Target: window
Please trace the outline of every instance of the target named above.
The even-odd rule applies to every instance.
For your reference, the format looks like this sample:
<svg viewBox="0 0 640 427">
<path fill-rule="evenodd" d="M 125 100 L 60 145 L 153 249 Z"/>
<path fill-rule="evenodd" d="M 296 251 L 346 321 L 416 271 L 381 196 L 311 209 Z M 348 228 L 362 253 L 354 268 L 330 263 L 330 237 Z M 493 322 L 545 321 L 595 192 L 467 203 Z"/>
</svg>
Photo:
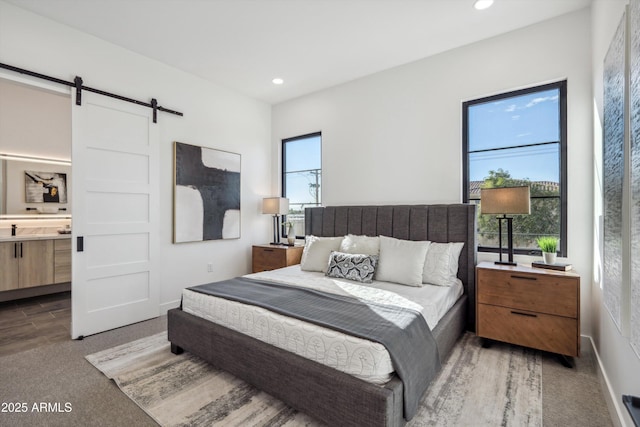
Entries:
<svg viewBox="0 0 640 427">
<path fill-rule="evenodd" d="M 301 237 L 305 235 L 304 216 L 304 207 L 321 206 L 321 177 L 322 173 L 321 158 L 321 132 L 310 134 L 282 140 L 282 196 L 289 199 L 289 213 L 286 217 L 286 221 L 291 222 L 294 226 L 296 235 Z M 286 226 L 283 234 L 287 233 Z"/>
<path fill-rule="evenodd" d="M 470 101 L 463 103 L 463 201 L 480 204 L 480 188 L 487 188 L 529 185 L 531 196 L 531 215 L 514 215 L 513 226 L 514 252 L 521 254 L 540 254 L 535 238 L 542 236 L 554 236 L 560 239 L 559 256 L 566 256 L 567 193 L 566 184 L 566 81 L 553 83 Z M 498 252 L 498 222 L 494 215 L 480 215 L 478 210 L 478 251 Z"/>
</svg>

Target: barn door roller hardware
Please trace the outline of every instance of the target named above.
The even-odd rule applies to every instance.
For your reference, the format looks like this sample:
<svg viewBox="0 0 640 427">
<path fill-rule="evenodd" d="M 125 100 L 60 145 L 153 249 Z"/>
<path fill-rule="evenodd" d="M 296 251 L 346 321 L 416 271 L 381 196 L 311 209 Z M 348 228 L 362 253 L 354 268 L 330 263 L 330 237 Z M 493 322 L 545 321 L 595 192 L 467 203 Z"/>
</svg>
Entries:
<svg viewBox="0 0 640 427">
<path fill-rule="evenodd" d="M 59 84 L 75 88 L 76 92 L 76 105 L 82 105 L 82 90 L 84 90 L 135 104 L 153 109 L 153 122 L 157 124 L 157 111 L 160 111 L 180 116 L 183 116 L 183 113 L 173 110 L 168 109 L 158 105 L 157 99 L 152 98 L 150 103 L 145 102 L 104 91 L 86 86 L 83 83 L 83 79 L 77 75 L 72 83 L 67 81 L 13 66 L 6 64 L 0 63 L 0 68 L 6 69 L 12 71 L 49 81 Z"/>
</svg>

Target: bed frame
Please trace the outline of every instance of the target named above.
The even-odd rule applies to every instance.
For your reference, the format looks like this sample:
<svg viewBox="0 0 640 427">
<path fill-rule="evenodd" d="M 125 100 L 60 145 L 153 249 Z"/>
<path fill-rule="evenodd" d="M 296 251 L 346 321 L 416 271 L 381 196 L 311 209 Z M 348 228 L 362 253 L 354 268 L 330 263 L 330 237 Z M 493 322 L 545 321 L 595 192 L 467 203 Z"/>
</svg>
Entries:
<svg viewBox="0 0 640 427">
<path fill-rule="evenodd" d="M 173 352 L 178 354 L 185 350 L 190 352 L 285 402 L 294 408 L 330 425 L 353 426 L 402 426 L 406 422 L 403 417 L 403 383 L 395 376 L 383 386 L 375 385 L 187 313 L 179 309 L 168 311 L 168 338 Z M 305 209 L 306 234 L 329 237 L 350 234 L 377 236 L 382 235 L 411 240 L 430 240 L 436 242 L 466 242 L 459 260 L 458 276 L 463 282 L 465 294 L 449 311 L 432 331 L 438 345 L 441 361 L 445 360 L 457 340 L 465 329 L 474 331 L 475 309 L 476 221 L 475 205 L 453 204 L 447 205 L 373 206 L 319 207 Z"/>
</svg>

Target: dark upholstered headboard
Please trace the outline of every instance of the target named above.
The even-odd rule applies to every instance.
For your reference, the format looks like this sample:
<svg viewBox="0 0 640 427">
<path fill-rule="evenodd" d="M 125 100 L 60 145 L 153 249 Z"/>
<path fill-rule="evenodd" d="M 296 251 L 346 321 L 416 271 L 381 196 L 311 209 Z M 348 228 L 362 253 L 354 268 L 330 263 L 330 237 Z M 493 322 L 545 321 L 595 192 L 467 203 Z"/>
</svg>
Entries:
<svg viewBox="0 0 640 427">
<path fill-rule="evenodd" d="M 342 236 L 348 234 L 376 236 L 381 235 L 408 240 L 429 240 L 435 242 L 464 242 L 465 244 L 459 259 L 458 277 L 462 280 L 468 299 L 468 330 L 475 330 L 475 267 L 477 258 L 476 239 L 476 206 L 472 204 L 441 204 L 437 205 L 405 205 L 314 207 L 305 209 L 305 234 L 325 237 Z"/>
</svg>

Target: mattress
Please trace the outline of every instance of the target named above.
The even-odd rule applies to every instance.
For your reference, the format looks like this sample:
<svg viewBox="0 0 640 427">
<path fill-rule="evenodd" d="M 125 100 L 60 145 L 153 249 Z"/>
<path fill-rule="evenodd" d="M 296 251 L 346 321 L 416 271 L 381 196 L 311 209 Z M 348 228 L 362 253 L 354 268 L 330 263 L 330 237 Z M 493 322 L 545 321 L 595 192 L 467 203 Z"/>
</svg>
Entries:
<svg viewBox="0 0 640 427">
<path fill-rule="evenodd" d="M 182 308 L 185 312 L 195 315 L 288 351 L 375 384 L 383 384 L 392 377 L 394 370 L 389 354 L 382 344 L 355 337 L 317 325 L 275 313 L 263 308 L 214 297 L 185 289 L 183 293 Z M 301 271 L 299 264 L 286 268 L 246 275 L 246 277 L 317 289 L 327 292 L 355 297 L 364 301 L 382 302 L 415 309 L 421 312 L 430 328 L 434 328 L 445 313 L 452 307 L 463 292 L 462 283 L 449 287 L 434 286 L 412 287 L 387 282 L 375 281 L 369 285 L 326 277 L 323 273 Z"/>
</svg>

